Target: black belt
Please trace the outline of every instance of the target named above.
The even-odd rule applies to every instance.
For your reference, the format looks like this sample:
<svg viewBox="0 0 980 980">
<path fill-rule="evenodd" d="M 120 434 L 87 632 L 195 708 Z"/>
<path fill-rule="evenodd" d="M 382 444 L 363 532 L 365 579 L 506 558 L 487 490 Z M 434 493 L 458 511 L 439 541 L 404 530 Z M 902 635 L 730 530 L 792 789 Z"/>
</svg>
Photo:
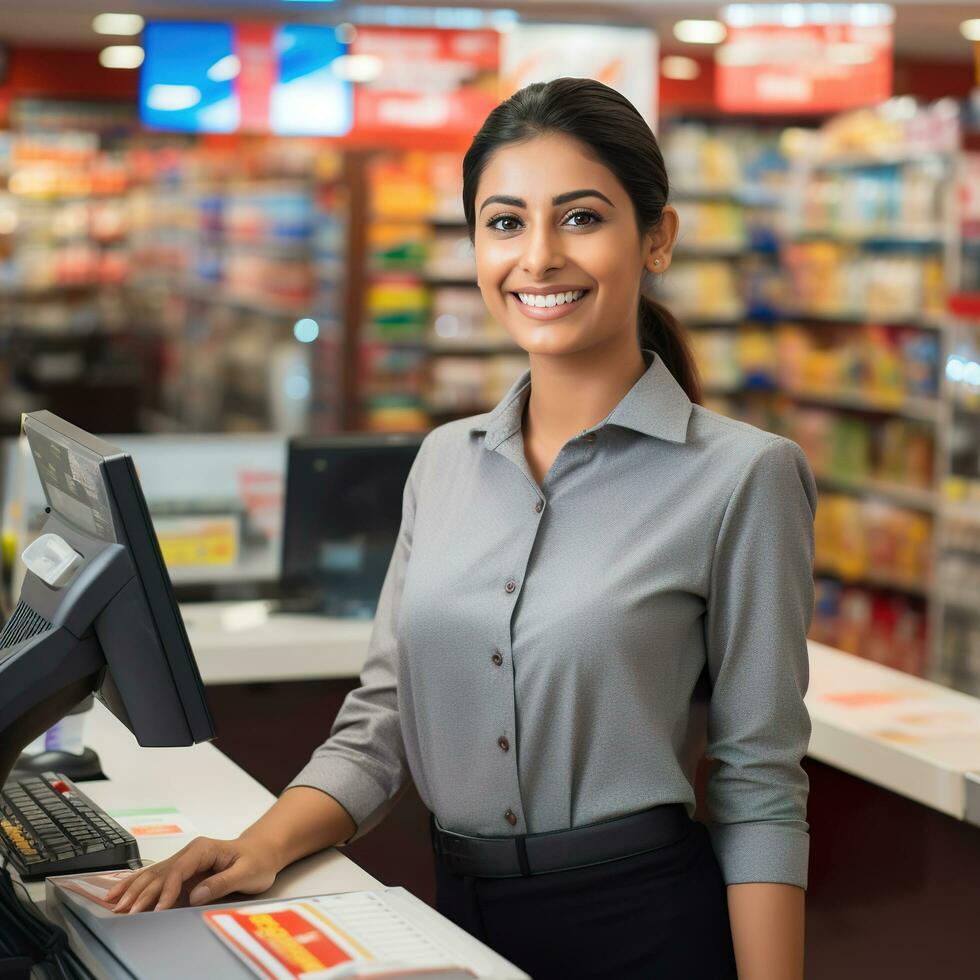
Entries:
<svg viewBox="0 0 980 980">
<path fill-rule="evenodd" d="M 693 823 L 683 803 L 670 803 L 611 820 L 565 830 L 535 834 L 493 838 L 475 837 L 447 831 L 440 827 L 434 815 L 429 820 L 434 851 L 450 871 L 456 874 L 486 877 L 508 877 L 529 876 L 599 864 L 651 851 L 678 841 L 688 833 Z"/>
</svg>

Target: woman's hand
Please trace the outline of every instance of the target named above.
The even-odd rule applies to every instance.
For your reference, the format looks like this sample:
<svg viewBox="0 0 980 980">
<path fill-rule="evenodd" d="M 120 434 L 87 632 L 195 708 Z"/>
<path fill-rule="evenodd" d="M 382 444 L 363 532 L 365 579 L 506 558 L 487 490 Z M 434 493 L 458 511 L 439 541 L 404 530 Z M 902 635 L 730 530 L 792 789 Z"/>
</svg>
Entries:
<svg viewBox="0 0 980 980">
<path fill-rule="evenodd" d="M 281 866 L 268 846 L 256 840 L 237 838 L 229 841 L 198 836 L 171 857 L 139 870 L 116 884 L 106 895 L 106 902 L 115 902 L 114 912 L 137 912 L 166 909 L 178 904 L 200 905 L 215 901 L 234 891 L 252 894 L 264 892 L 272 885 Z"/>
</svg>

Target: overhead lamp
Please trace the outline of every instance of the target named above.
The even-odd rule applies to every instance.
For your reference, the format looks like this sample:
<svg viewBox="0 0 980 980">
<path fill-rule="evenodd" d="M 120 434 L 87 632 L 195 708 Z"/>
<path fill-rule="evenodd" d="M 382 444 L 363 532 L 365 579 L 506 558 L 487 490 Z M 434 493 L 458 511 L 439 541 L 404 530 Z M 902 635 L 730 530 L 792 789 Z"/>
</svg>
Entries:
<svg viewBox="0 0 980 980">
<path fill-rule="evenodd" d="M 660 74 L 665 78 L 676 80 L 692 80 L 699 77 L 701 71 L 700 66 L 696 60 L 682 56 L 667 56 L 662 59 L 660 65 Z"/>
<path fill-rule="evenodd" d="M 673 32 L 676 39 L 684 43 L 705 44 L 719 44 L 725 39 L 727 31 L 724 24 L 716 20 L 698 20 L 689 19 L 679 21 L 674 25 Z"/>
<path fill-rule="evenodd" d="M 144 26 L 144 18 L 138 14 L 120 13 L 102 13 L 93 17 L 92 28 L 96 34 L 119 36 L 131 36 L 139 34 Z"/>
<path fill-rule="evenodd" d="M 966 40 L 976 42 L 980 41 L 980 19 L 969 19 L 962 22 L 959 26 L 960 33 Z"/>
<path fill-rule="evenodd" d="M 144 49 L 138 45 L 114 45 L 102 49 L 99 54 L 99 62 L 103 67 L 117 69 L 134 69 L 139 67 L 144 59 Z"/>
</svg>

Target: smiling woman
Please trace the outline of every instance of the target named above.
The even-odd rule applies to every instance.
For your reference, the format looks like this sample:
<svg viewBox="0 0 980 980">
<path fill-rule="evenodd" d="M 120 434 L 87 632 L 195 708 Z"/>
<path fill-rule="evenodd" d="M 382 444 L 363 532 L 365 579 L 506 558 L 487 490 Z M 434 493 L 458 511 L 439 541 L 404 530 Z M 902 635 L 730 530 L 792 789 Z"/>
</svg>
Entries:
<svg viewBox="0 0 980 980">
<path fill-rule="evenodd" d="M 619 980 L 801 980 L 808 856 L 807 774 L 800 764 L 809 742 L 806 633 L 812 616 L 815 482 L 801 448 L 790 440 L 714 413 L 697 402 L 697 374 L 678 323 L 644 294 L 650 275 L 668 268 L 678 228 L 660 150 L 646 122 L 624 97 L 596 80 L 567 78 L 525 87 L 491 113 L 464 159 L 464 203 L 483 298 L 491 313 L 529 354 L 530 367 L 491 412 L 442 424 L 425 436 L 405 485 L 401 528 L 381 593 L 361 683 L 346 699 L 328 736 L 267 815 L 232 842 L 200 841 L 176 858 L 141 872 L 123 908 L 168 907 L 188 877 L 215 870 L 194 892 L 213 902 L 242 881 L 259 891 L 283 866 L 325 845 L 356 840 L 385 816 L 411 779 L 430 812 L 439 910 L 539 980 L 615 977 Z M 711 760 L 704 798 L 709 820 L 696 820 L 695 770 L 702 755 Z"/>
<path fill-rule="evenodd" d="M 491 112 L 465 156 L 463 166 L 463 200 L 469 235 L 476 254 L 478 279 L 488 309 L 531 356 L 542 353 L 598 351 L 612 342 L 656 351 L 692 401 L 700 404 L 700 383 L 687 340 L 675 318 L 651 297 L 651 276 L 667 271 L 678 226 L 677 213 L 668 203 L 668 178 L 657 140 L 633 105 L 617 91 L 591 79 L 566 78 L 527 86 Z M 541 327 L 561 319 L 561 330 Z"/>
</svg>

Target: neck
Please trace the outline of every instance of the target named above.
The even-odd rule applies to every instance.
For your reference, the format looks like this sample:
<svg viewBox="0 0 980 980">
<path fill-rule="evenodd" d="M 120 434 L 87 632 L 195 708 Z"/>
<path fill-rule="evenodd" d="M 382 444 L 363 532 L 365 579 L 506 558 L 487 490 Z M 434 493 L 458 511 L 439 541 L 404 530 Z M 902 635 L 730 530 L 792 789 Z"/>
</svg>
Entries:
<svg viewBox="0 0 980 980">
<path fill-rule="evenodd" d="M 607 416 L 646 371 L 647 366 L 635 337 L 628 338 L 572 354 L 530 354 L 531 390 L 524 416 L 524 436 L 548 445 L 561 445 L 583 430 L 591 427 Z"/>
</svg>

